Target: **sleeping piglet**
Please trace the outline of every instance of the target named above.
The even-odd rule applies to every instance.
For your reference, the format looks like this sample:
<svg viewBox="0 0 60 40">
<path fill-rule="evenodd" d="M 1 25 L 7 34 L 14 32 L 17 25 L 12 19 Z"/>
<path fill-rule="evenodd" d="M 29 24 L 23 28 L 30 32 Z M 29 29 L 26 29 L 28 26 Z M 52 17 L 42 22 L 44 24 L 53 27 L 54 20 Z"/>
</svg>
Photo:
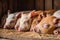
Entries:
<svg viewBox="0 0 60 40">
<path fill-rule="evenodd" d="M 34 12 L 36 11 L 31 11 L 33 12 L 25 13 L 27 14 L 23 13 L 21 14 L 21 18 L 19 18 L 15 26 L 15 29 L 18 31 L 29 31 L 30 30 L 31 22 L 31 17 L 35 15 L 32 14 L 36 14 Z"/>
<path fill-rule="evenodd" d="M 21 13 L 19 12 L 14 13 L 10 13 L 10 10 L 8 10 L 8 18 L 7 16 L 6 21 L 4 25 L 4 28 L 8 28 L 9 29 L 14 28 L 15 25 L 18 18 L 20 17 Z"/>
</svg>

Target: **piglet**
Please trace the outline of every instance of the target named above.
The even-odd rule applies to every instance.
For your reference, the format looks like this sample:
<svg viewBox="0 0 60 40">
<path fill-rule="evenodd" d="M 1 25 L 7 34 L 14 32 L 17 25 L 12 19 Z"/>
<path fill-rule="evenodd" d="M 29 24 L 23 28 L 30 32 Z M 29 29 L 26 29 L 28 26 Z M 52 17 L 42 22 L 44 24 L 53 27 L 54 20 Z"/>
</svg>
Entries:
<svg viewBox="0 0 60 40">
<path fill-rule="evenodd" d="M 38 27 L 35 26 L 40 23 L 40 22 L 45 16 L 44 14 L 43 16 L 43 11 L 36 11 L 37 14 L 40 14 L 36 16 L 33 20 L 31 26 L 30 31 L 37 32 L 39 32 L 40 31 Z"/>
<path fill-rule="evenodd" d="M 12 13 L 10 15 L 10 10 L 8 10 L 8 18 L 7 16 L 6 21 L 3 28 L 8 28 L 9 29 L 14 28 L 15 25 L 18 18 L 20 18 L 21 13 L 20 12 Z"/>
<path fill-rule="evenodd" d="M 19 18 L 15 26 L 15 29 L 18 31 L 29 31 L 30 30 L 31 22 L 31 17 L 34 16 L 35 13 L 36 15 L 35 11 L 34 11 L 24 14 L 24 12 L 22 12 L 21 17 L 22 18 Z"/>
</svg>

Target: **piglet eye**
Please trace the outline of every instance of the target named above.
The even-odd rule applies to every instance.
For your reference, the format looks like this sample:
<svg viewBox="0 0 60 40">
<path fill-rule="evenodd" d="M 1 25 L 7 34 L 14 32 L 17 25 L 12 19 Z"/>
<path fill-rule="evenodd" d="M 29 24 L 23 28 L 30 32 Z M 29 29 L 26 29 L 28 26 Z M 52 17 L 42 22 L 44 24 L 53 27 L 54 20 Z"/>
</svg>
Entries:
<svg viewBox="0 0 60 40">
<path fill-rule="evenodd" d="M 41 20 L 43 18 L 40 14 Z"/>
</svg>

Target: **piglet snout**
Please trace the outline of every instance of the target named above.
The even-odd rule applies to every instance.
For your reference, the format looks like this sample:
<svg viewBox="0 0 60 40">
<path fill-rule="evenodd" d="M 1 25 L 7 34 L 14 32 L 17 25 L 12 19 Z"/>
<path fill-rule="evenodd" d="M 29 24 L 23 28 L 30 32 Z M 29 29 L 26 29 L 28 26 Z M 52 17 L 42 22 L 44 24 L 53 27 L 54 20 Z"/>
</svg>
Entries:
<svg viewBox="0 0 60 40">
<path fill-rule="evenodd" d="M 50 25 L 46 23 L 42 26 L 45 28 L 49 28 Z"/>
<path fill-rule="evenodd" d="M 54 30 L 53 32 L 55 35 L 59 34 L 58 30 Z"/>
</svg>

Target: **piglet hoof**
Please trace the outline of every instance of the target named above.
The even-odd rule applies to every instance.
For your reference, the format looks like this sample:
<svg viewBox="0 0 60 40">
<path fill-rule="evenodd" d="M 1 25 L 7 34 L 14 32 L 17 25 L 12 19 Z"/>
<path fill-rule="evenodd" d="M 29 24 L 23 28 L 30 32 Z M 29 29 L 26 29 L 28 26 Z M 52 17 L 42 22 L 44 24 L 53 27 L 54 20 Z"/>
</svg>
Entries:
<svg viewBox="0 0 60 40">
<path fill-rule="evenodd" d="M 2 27 L 5 29 L 6 29 L 6 27 Z"/>
<path fill-rule="evenodd" d="M 18 30 L 18 26 L 15 26 L 15 30 Z"/>
<path fill-rule="evenodd" d="M 22 31 L 19 27 L 17 30 L 18 32 L 22 32 Z"/>
<path fill-rule="evenodd" d="M 20 28 L 22 27 L 17 26 L 16 28 L 15 26 L 16 31 L 21 32 L 25 32 L 25 29 Z"/>
<path fill-rule="evenodd" d="M 16 31 L 20 32 L 22 30 L 18 27 L 20 26 L 15 26 Z"/>
<path fill-rule="evenodd" d="M 11 27 L 7 26 L 2 27 L 5 29 L 9 29 Z"/>
<path fill-rule="evenodd" d="M 3 28 L 6 29 L 6 28 L 5 24 Z"/>
<path fill-rule="evenodd" d="M 16 27 L 16 29 L 15 27 L 16 31 L 21 32 L 20 28 Z"/>
<path fill-rule="evenodd" d="M 41 31 L 37 26 L 35 29 L 35 32 L 40 33 L 41 33 Z"/>
<path fill-rule="evenodd" d="M 56 36 L 57 35 L 59 34 L 58 30 L 54 30 L 53 32 Z"/>
</svg>

